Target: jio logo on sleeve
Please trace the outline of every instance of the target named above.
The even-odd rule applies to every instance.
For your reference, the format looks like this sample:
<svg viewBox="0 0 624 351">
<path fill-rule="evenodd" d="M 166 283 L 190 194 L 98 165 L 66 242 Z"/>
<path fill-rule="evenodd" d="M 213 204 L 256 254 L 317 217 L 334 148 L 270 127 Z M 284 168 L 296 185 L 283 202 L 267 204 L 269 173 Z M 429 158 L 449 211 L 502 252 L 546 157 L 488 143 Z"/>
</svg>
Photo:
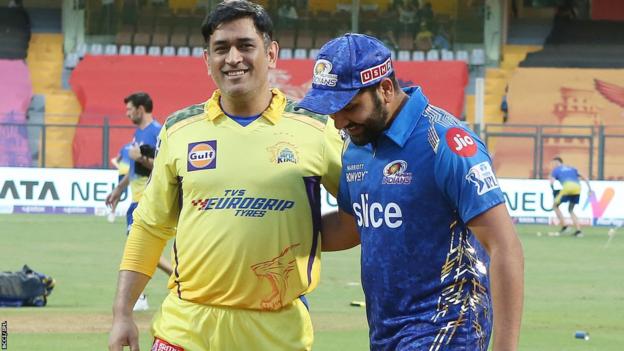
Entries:
<svg viewBox="0 0 624 351">
<path fill-rule="evenodd" d="M 477 151 L 477 146 L 475 140 L 463 129 L 457 127 L 453 127 L 448 130 L 446 134 L 446 140 L 447 144 L 451 151 L 460 156 L 465 157 L 470 157 L 474 155 Z"/>
</svg>

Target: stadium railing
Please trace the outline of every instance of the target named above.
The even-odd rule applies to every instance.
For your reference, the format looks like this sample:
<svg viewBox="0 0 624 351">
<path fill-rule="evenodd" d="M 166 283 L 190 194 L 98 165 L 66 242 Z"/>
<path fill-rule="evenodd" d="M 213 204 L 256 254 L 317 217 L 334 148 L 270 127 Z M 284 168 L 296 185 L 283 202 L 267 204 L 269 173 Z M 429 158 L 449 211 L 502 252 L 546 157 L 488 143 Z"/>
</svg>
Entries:
<svg viewBox="0 0 624 351">
<path fill-rule="evenodd" d="M 494 157 L 494 162 L 512 171 L 503 171 L 501 177 L 548 178 L 548 163 L 555 154 L 571 160 L 588 178 L 596 180 L 624 180 L 624 162 L 619 155 L 624 143 L 624 126 L 596 126 L 592 125 L 580 126 L 504 124 L 488 124 L 483 126 L 475 125 L 469 126 L 479 134 Z M 93 161 L 90 166 L 83 165 L 78 167 L 97 168 L 110 168 L 110 158 L 115 156 L 120 147 L 120 134 L 131 134 L 134 127 L 129 125 L 113 125 L 105 118 L 102 124 L 66 124 L 26 123 L 6 122 L 0 123 L 0 135 L 16 128 L 25 128 L 31 145 L 32 159 L 32 167 L 65 167 L 72 162 L 76 148 L 87 148 L 97 150 L 98 156 L 92 156 Z M 59 132 L 75 130 L 79 128 L 91 129 L 93 138 L 88 140 L 89 145 L 77 145 L 75 139 L 71 146 L 57 147 L 58 142 L 53 139 L 59 135 L 75 135 L 74 131 L 70 133 Z M 70 159 L 65 163 L 58 163 L 59 155 Z"/>
</svg>

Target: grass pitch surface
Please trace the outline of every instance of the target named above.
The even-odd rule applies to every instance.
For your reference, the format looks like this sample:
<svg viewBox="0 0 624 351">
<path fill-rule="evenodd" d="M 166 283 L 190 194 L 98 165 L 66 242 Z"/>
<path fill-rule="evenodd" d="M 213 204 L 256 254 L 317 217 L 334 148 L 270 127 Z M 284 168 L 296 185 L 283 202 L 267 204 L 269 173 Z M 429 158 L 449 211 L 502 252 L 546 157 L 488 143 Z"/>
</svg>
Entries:
<svg viewBox="0 0 624 351">
<path fill-rule="evenodd" d="M 101 217 L 49 215 L 0 215 L 0 270 L 17 271 L 23 264 L 56 278 L 57 284 L 45 308 L 0 308 L 0 321 L 8 321 L 8 350 L 85 350 L 106 349 L 108 331 L 111 321 L 111 305 L 115 290 L 117 271 L 125 239 L 123 217 L 111 224 Z M 616 351 L 624 346 L 624 228 L 617 233 L 606 249 L 608 228 L 586 228 L 584 239 L 567 236 L 552 237 L 547 234 L 557 230 L 553 227 L 527 225 L 517 227 L 525 250 L 526 279 L 525 302 L 520 349 L 529 351 L 582 350 Z M 350 251 L 324 254 L 322 278 L 319 286 L 308 298 L 315 327 L 315 350 L 368 350 L 365 308 L 349 306 L 351 301 L 363 299 L 359 278 L 359 248 Z M 150 311 L 137 313 L 136 318 L 141 330 L 141 350 L 150 350 L 149 322 L 153 313 L 166 294 L 166 277 L 158 271 L 146 289 L 150 305 Z M 573 338 L 576 330 L 588 331 L 591 339 L 586 341 Z"/>
</svg>

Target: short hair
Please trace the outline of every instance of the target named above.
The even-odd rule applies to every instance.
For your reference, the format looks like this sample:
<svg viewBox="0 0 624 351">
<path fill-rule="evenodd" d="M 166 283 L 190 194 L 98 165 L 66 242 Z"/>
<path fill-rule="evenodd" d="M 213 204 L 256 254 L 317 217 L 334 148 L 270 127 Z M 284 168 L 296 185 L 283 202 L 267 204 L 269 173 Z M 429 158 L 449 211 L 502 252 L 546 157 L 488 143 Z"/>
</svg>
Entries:
<svg viewBox="0 0 624 351">
<path fill-rule="evenodd" d="M 257 31 L 263 38 L 266 47 L 268 47 L 272 41 L 273 33 L 273 23 L 267 11 L 261 6 L 246 0 L 232 0 L 219 3 L 213 11 L 209 13 L 202 23 L 201 30 L 204 40 L 207 46 L 209 45 L 210 36 L 215 32 L 219 25 L 239 19 L 244 18 L 251 18 Z"/>
<path fill-rule="evenodd" d="M 151 98 L 147 93 L 143 92 L 138 92 L 130 95 L 124 98 L 124 103 L 131 102 L 134 107 L 137 108 L 142 105 L 147 113 L 151 113 L 153 109 L 153 102 Z"/>
<path fill-rule="evenodd" d="M 551 160 L 556 161 L 557 161 L 561 163 L 563 163 L 563 161 L 561 157 L 557 156 L 555 157 Z"/>
<path fill-rule="evenodd" d="M 363 94 L 364 93 L 368 92 L 372 92 L 378 88 L 381 82 L 381 79 L 380 81 L 370 86 L 365 87 L 360 89 L 359 93 Z M 393 71 L 385 78 L 389 78 L 392 81 L 394 89 L 398 90 L 401 88 L 399 83 L 397 79 L 396 78 L 395 72 Z"/>
</svg>

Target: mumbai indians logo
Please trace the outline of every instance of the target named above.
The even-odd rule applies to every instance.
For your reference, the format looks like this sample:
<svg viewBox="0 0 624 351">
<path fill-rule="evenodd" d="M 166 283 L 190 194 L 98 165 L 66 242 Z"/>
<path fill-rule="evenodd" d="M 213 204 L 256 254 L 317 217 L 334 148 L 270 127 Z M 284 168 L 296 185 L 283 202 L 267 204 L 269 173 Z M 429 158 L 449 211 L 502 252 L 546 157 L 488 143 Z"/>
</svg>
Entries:
<svg viewBox="0 0 624 351">
<path fill-rule="evenodd" d="M 188 144 L 188 156 L 187 171 L 192 171 L 208 169 L 212 169 L 216 168 L 216 140 L 210 140 L 212 141 L 207 141 L 192 143 Z"/>
<path fill-rule="evenodd" d="M 407 168 L 407 162 L 403 160 L 396 160 L 389 163 L 384 167 L 383 172 L 384 178 L 383 176 L 382 184 L 410 184 L 412 179 L 412 172 L 406 172 Z"/>
<path fill-rule="evenodd" d="M 333 67 L 331 62 L 324 59 L 320 59 L 316 61 L 313 71 L 313 84 L 322 85 L 333 87 L 336 86 L 337 80 L 337 75 L 330 73 Z"/>
<path fill-rule="evenodd" d="M 392 70 L 392 66 L 390 57 L 385 62 L 381 64 L 363 71 L 360 74 L 362 84 L 366 84 L 371 82 L 384 76 Z"/>
<path fill-rule="evenodd" d="M 266 149 L 271 153 L 270 161 L 276 164 L 287 163 L 291 163 L 296 164 L 298 161 L 298 152 L 295 145 L 291 144 L 287 142 L 280 142 Z"/>
</svg>

